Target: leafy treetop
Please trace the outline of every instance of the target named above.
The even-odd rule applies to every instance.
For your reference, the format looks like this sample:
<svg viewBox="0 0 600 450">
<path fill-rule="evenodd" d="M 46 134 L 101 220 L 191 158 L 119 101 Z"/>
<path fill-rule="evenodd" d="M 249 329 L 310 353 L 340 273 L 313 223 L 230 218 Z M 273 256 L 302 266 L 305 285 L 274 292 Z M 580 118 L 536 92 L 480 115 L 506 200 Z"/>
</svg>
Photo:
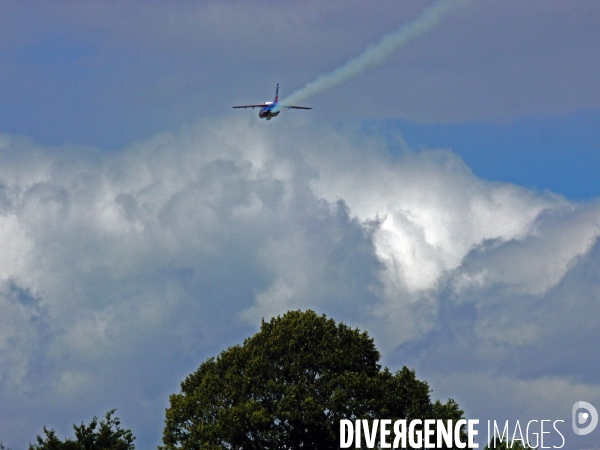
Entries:
<svg viewBox="0 0 600 450">
<path fill-rule="evenodd" d="M 75 439 L 68 439 L 61 441 L 56 435 L 55 430 L 43 427 L 45 437 L 37 436 L 37 445 L 30 444 L 29 450 L 135 450 L 133 442 L 135 438 L 130 430 L 124 430 L 120 428 L 120 420 L 116 417 L 112 417 L 115 411 L 114 409 L 106 413 L 105 419 L 99 423 L 95 415 L 89 425 L 73 425 L 75 432 Z"/>
<path fill-rule="evenodd" d="M 286 449 L 339 449 L 339 420 L 344 419 L 446 419 L 459 420 L 464 414 L 453 400 L 431 402 L 429 384 L 417 379 L 414 371 L 405 367 L 394 373 L 379 365 L 380 355 L 368 334 L 310 311 L 292 311 L 262 323 L 260 331 L 237 346 L 230 347 L 215 358 L 209 358 L 181 383 L 181 393 L 170 396 L 170 406 L 167 410 L 162 450 L 222 449 L 241 450 Z"/>
</svg>

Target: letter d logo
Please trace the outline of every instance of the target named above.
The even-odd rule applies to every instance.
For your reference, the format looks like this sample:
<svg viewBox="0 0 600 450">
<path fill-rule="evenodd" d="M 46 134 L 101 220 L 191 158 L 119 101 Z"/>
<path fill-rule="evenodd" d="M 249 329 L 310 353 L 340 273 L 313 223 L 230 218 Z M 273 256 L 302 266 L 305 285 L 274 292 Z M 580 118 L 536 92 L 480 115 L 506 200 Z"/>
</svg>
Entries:
<svg viewBox="0 0 600 450">
<path fill-rule="evenodd" d="M 598 423 L 598 413 L 594 406 L 587 402 L 583 401 L 578 401 L 573 405 L 572 412 L 572 425 L 574 433 L 578 435 L 586 435 L 592 432 L 596 427 Z M 583 425 L 587 420 L 591 414 L 591 419 L 589 424 L 583 428 L 579 428 L 579 425 Z M 578 409 L 585 409 L 589 412 L 580 412 L 577 414 Z"/>
</svg>

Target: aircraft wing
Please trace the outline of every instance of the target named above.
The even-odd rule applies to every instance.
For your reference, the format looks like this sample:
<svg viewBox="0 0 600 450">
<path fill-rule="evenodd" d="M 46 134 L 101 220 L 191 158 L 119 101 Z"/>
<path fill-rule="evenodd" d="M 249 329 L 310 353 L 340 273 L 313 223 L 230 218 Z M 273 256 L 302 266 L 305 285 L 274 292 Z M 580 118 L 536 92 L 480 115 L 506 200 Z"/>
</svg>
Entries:
<svg viewBox="0 0 600 450">
<path fill-rule="evenodd" d="M 291 106 L 277 105 L 281 108 L 294 109 L 304 109 L 308 110 L 313 108 L 310 107 L 296 106 Z"/>
<path fill-rule="evenodd" d="M 233 106 L 233 108 L 244 108 L 244 109 L 249 107 L 252 108 L 259 107 L 261 108 L 267 106 L 266 104 L 257 104 L 253 105 L 249 105 Z"/>
</svg>

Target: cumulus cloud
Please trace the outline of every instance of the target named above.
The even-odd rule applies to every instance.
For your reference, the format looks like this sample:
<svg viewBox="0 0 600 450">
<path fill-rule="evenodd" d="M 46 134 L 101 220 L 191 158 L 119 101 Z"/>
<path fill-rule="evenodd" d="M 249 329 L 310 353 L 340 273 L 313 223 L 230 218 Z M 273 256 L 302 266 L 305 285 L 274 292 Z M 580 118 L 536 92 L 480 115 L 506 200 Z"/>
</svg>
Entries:
<svg viewBox="0 0 600 450">
<path fill-rule="evenodd" d="M 392 156 L 383 141 L 356 133 L 274 123 L 268 128 L 246 119 L 203 122 L 175 134 L 164 133 L 117 152 L 103 153 L 90 148 L 41 147 L 26 139 L 4 134 L 0 141 L 0 324 L 0 413 L 9 419 L 0 423 L 0 437 L 11 446 L 22 446 L 47 424 L 68 434 L 70 424 L 114 406 L 137 434 L 141 446 L 155 445 L 159 439 L 164 406 L 180 380 L 206 358 L 257 330 L 260 320 L 296 308 L 311 308 L 371 332 L 389 365 L 412 364 L 441 394 L 458 395 L 467 411 L 490 416 L 496 411 L 508 412 L 532 401 L 532 413 L 559 414 L 577 393 L 594 402 L 600 382 L 593 344 L 598 337 L 593 317 L 598 317 L 599 203 L 574 203 L 553 194 L 480 179 L 450 150 L 410 150 Z M 561 402 L 539 400 L 552 391 L 561 392 Z M 495 383 L 515 395 L 488 394 Z"/>
</svg>

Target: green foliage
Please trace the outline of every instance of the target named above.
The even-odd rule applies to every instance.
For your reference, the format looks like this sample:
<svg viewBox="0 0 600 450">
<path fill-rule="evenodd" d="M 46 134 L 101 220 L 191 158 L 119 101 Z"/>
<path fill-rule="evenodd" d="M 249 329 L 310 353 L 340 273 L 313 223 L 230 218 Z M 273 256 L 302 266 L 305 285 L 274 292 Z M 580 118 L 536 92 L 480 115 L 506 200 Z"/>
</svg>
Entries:
<svg viewBox="0 0 600 450">
<path fill-rule="evenodd" d="M 120 419 L 111 417 L 115 410 L 107 412 L 104 420 L 99 423 L 97 417 L 93 418 L 89 425 L 73 425 L 75 432 L 75 439 L 68 439 L 61 441 L 56 435 L 54 429 L 48 430 L 45 426 L 43 429 L 45 438 L 37 436 L 38 444 L 29 446 L 29 450 L 135 450 L 133 442 L 135 438 L 130 430 L 124 430 L 120 428 Z"/>
<path fill-rule="evenodd" d="M 463 413 L 454 401 L 431 403 L 428 383 L 417 380 L 414 371 L 405 368 L 393 373 L 378 364 L 380 356 L 368 334 L 333 321 L 312 311 L 293 311 L 267 322 L 263 321 L 259 332 L 239 346 L 230 347 L 217 357 L 208 359 L 181 384 L 181 393 L 170 396 L 170 406 L 167 410 L 162 450 L 221 449 L 339 449 L 339 420 L 344 419 L 460 419 Z"/>
</svg>

